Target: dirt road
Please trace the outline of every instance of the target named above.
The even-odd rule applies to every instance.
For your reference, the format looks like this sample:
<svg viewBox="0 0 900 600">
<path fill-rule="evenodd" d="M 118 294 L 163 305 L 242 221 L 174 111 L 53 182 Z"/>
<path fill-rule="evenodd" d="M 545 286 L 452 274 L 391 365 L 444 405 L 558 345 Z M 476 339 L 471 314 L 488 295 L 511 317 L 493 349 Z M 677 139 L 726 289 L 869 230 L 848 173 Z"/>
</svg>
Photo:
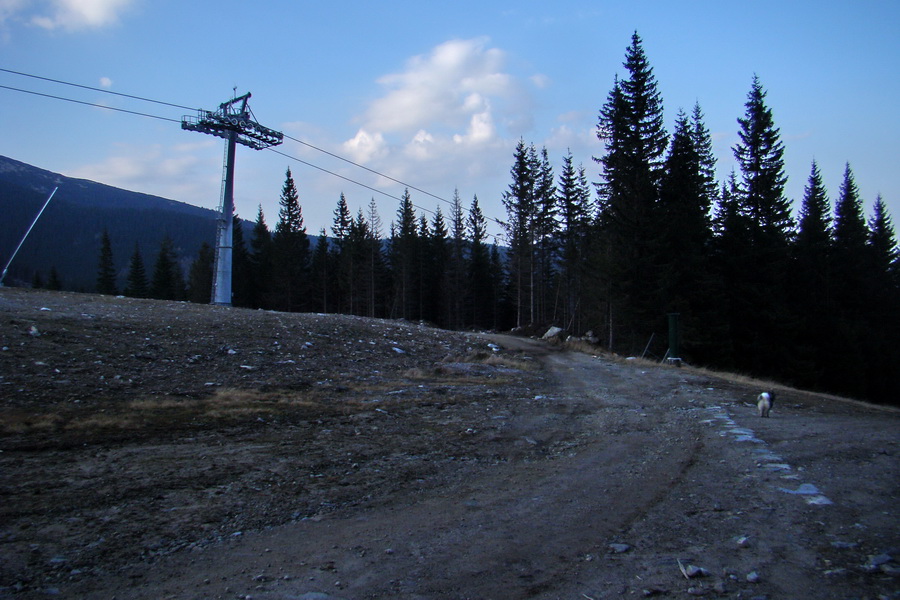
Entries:
<svg viewBox="0 0 900 600">
<path fill-rule="evenodd" d="M 85 443 L 89 451 L 24 443 L 28 435 L 7 436 L 1 457 L 4 528 L 0 543 L 6 565 L 0 598 L 239 598 L 259 600 L 372 599 L 581 599 L 650 597 L 805 598 L 900 598 L 900 414 L 800 392 L 781 392 L 770 419 L 757 418 L 751 402 L 758 390 L 692 371 L 560 351 L 535 340 L 489 335 L 467 340 L 472 347 L 503 346 L 499 354 L 542 369 L 488 372 L 447 366 L 439 375 L 404 372 L 405 386 L 381 384 L 383 395 L 401 389 L 407 400 L 293 417 L 264 427 L 241 421 L 223 430 L 194 427 L 180 433 Z M 55 500 L 74 503 L 48 520 L 21 505 L 55 493 L 48 480 L 64 471 Z M 129 492 L 98 507 L 72 492 L 114 494 L 116 476 Z M 75 540 L 91 558 L 79 562 Z"/>
</svg>

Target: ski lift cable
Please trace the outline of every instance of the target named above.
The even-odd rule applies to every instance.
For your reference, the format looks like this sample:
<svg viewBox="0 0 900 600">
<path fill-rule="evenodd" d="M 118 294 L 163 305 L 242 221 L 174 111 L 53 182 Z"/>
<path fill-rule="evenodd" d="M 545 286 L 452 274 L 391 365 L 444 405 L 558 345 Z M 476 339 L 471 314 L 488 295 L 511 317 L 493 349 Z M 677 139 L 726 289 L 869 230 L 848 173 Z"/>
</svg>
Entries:
<svg viewBox="0 0 900 600">
<path fill-rule="evenodd" d="M 180 120 L 151 114 L 142 112 L 113 107 L 95 103 L 54 95 L 4 85 L 0 85 L 0 88 L 23 93 L 84 105 L 114 111 L 167 121 L 180 123 Z"/>
<path fill-rule="evenodd" d="M 9 69 L 0 68 L 0 72 L 3 72 L 69 86 L 80 88 L 143 101 L 193 111 L 199 110 L 198 109 L 177 104 L 151 99 L 145 97 L 117 92 L 111 90 L 73 83 L 51 78 L 25 73 Z"/>
<path fill-rule="evenodd" d="M 453 202 L 447 199 L 368 167 L 295 137 L 285 134 L 284 137 L 298 143 L 381 177 L 453 206 Z M 192 107 L 104 89 L 31 74 L 0 67 L 0 71 L 21 76 L 80 88 L 187 110 L 201 110 Z M 88 106 L 172 122 L 180 123 L 180 120 L 147 113 L 103 105 L 98 103 L 90 102 L 0 84 L 0 89 L 4 89 Z M 391 198 L 401 200 L 400 198 L 373 187 L 276 150 L 271 150 L 285 157 Z M 501 220 L 485 215 L 486 220 L 495 222 L 503 228 L 506 224 Z M 418 209 L 434 215 L 435 211 L 413 204 Z"/>
</svg>

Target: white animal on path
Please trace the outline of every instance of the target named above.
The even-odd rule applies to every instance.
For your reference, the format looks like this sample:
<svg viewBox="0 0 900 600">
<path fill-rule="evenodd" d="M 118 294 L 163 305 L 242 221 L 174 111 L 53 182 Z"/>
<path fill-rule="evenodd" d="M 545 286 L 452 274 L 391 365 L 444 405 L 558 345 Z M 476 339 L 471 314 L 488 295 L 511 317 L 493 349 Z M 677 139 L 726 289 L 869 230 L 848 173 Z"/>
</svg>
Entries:
<svg viewBox="0 0 900 600">
<path fill-rule="evenodd" d="M 763 392 L 759 394 L 757 403 L 758 415 L 761 417 L 769 417 L 769 413 L 775 402 L 775 394 L 770 392 Z"/>
</svg>

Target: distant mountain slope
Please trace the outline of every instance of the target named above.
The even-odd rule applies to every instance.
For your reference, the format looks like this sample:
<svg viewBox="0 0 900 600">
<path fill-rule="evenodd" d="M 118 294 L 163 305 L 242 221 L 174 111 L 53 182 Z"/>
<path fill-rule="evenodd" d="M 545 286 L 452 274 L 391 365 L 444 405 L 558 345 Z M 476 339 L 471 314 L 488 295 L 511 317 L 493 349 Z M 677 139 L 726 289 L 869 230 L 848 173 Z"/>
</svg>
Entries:
<svg viewBox="0 0 900 600">
<path fill-rule="evenodd" d="M 146 194 L 121 189 L 87 180 L 71 178 L 0 156 L 0 270 L 4 266 L 34 218 L 54 187 L 59 189 L 11 265 L 5 281 L 6 285 L 31 282 L 37 272 L 45 282 L 51 269 L 56 268 L 66 289 L 92 291 L 95 287 L 101 238 L 105 228 L 111 239 L 115 264 L 123 287 L 130 259 L 137 243 L 149 277 L 162 239 L 167 235 L 173 240 L 185 272 L 204 241 L 214 245 L 216 211 Z M 251 223 L 245 223 L 249 237 Z"/>
</svg>

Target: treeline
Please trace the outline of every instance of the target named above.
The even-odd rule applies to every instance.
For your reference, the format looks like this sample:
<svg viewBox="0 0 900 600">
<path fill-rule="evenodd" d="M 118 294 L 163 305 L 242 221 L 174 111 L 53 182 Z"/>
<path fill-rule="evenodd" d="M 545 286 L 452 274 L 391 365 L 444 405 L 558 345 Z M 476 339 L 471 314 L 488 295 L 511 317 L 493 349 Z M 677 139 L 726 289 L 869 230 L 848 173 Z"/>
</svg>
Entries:
<svg viewBox="0 0 900 600">
<path fill-rule="evenodd" d="M 488 242 L 486 219 L 475 196 L 467 209 L 455 193 L 447 219 L 438 208 L 431 217 L 417 215 L 409 192 L 405 191 L 387 237 L 374 200 L 353 216 L 342 193 L 335 208 L 332 228 L 310 237 L 306 230 L 296 184 L 288 168 L 279 201 L 279 213 L 274 229 L 270 229 L 261 206 L 248 241 L 241 220 L 236 217 L 233 226 L 232 305 L 241 307 L 297 312 L 330 312 L 382 318 L 421 320 L 446 328 L 507 328 L 509 311 L 505 306 L 504 269 L 499 247 Z M 132 253 L 124 288 L 120 289 L 109 234 L 104 232 L 99 253 L 96 289 L 99 293 L 207 303 L 211 300 L 215 250 L 204 241 L 185 274 L 170 238 L 165 236 L 149 270 L 137 245 Z"/>
<path fill-rule="evenodd" d="M 520 142 L 515 152 L 512 181 L 504 197 L 509 247 L 507 269 L 516 324 L 555 322 L 578 334 L 590 328 L 608 349 L 629 354 L 650 352 L 659 357 L 673 351 L 669 346 L 668 315 L 677 314 L 679 359 L 748 373 L 811 388 L 896 404 L 900 385 L 892 370 L 900 363 L 900 266 L 892 223 L 880 196 L 867 223 L 851 167 L 847 164 L 833 210 L 818 167 L 814 161 L 796 222 L 792 215 L 792 202 L 785 197 L 784 148 L 760 79 L 753 78 L 733 151 L 739 171 L 717 183 L 711 139 L 698 104 L 689 114 L 679 110 L 671 136 L 664 130 L 662 99 L 639 36 L 635 33 L 625 56 L 626 77 L 616 78 L 600 113 L 597 132 L 606 152 L 595 160 L 600 169 L 596 200 L 591 199 L 583 168 L 573 169 L 571 156 L 565 156 L 559 178 L 555 178 L 546 153 Z"/>
<path fill-rule="evenodd" d="M 624 78 L 616 77 L 599 116 L 597 132 L 606 150 L 596 161 L 600 180 L 591 184 L 584 168 L 568 152 L 557 175 L 546 151 L 520 141 L 513 155 L 510 184 L 504 195 L 504 250 L 488 241 L 487 222 L 476 196 L 466 208 L 455 193 L 446 218 L 438 208 L 431 216 L 417 215 L 408 191 L 403 194 L 395 218 L 386 231 L 373 201 L 354 215 L 341 194 L 330 230 L 321 229 L 314 244 L 307 234 L 294 180 L 287 170 L 274 231 L 269 228 L 260 207 L 249 241 L 235 226 L 233 261 L 233 305 L 277 310 L 328 312 L 427 321 L 446 328 L 535 328 L 555 324 L 576 335 L 592 334 L 606 349 L 625 354 L 647 354 L 660 358 L 677 350 L 669 347 L 669 315 L 677 314 L 678 359 L 770 378 L 808 388 L 896 404 L 900 385 L 892 370 L 900 361 L 900 264 L 892 222 L 879 196 L 868 221 L 849 164 L 833 205 L 814 161 L 796 221 L 785 194 L 784 147 L 760 79 L 753 77 L 733 152 L 739 169 L 718 182 L 711 140 L 698 104 L 688 113 L 679 110 L 671 136 L 664 130 L 662 97 L 637 33 L 626 51 Z M 214 251 L 204 243 L 185 278 L 164 241 L 150 278 L 144 275 L 140 254 L 133 256 L 125 293 L 209 302 Z M 101 251 L 98 289 L 111 293 L 107 260 Z"/>
</svg>

